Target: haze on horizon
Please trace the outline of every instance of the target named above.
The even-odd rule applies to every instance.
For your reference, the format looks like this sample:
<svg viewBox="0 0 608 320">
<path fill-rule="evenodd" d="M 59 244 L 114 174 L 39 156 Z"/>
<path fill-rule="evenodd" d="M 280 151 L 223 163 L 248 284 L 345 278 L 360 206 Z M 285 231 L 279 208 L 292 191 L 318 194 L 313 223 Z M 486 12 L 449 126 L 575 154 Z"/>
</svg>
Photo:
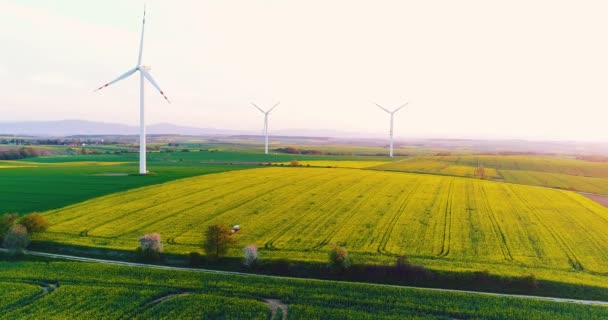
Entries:
<svg viewBox="0 0 608 320">
<path fill-rule="evenodd" d="M 608 136 L 604 118 L 608 104 L 608 45 L 606 40 L 608 3 L 600 1 L 511 1 L 502 3 L 487 1 L 278 1 L 153 1 L 149 0 L 143 60 L 174 104 L 168 105 L 148 84 L 146 96 L 147 122 L 241 130 L 261 130 L 263 118 L 249 103 L 253 101 L 263 107 L 282 101 L 270 119 L 270 130 L 305 129 L 388 133 L 388 115 L 372 105 L 373 101 L 391 109 L 409 100 L 410 104 L 395 117 L 395 137 L 500 138 L 606 141 Z M 80 119 L 136 125 L 138 118 L 138 77 L 132 77 L 96 94 L 91 91 L 136 64 L 143 0 L 110 1 L 42 0 L 14 1 L 0 0 L 0 81 L 3 93 L 0 97 L 0 121 Z"/>
</svg>

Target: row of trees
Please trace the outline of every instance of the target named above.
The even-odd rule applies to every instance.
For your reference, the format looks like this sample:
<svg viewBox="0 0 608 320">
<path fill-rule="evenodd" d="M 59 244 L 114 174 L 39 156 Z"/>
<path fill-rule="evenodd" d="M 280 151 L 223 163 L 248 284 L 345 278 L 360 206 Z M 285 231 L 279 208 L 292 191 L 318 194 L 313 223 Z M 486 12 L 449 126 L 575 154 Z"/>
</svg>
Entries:
<svg viewBox="0 0 608 320">
<path fill-rule="evenodd" d="M 235 237 L 236 231 L 223 224 L 210 225 L 205 231 L 204 241 L 202 246 L 208 259 L 216 260 L 224 256 L 228 251 L 237 242 Z M 140 246 L 135 250 L 144 260 L 157 261 L 162 258 L 163 250 L 161 235 L 157 233 L 147 234 L 139 238 Z M 348 252 L 344 244 L 339 245 L 337 244 L 329 252 L 329 266 L 331 269 L 339 272 L 344 271 L 352 265 Z M 256 266 L 259 262 L 258 246 L 251 244 L 243 247 L 243 261 L 244 265 L 250 268 Z M 195 256 L 199 256 L 193 253 L 191 259 Z"/>
<path fill-rule="evenodd" d="M 30 235 L 36 233 L 43 232 L 48 228 L 49 223 L 45 216 L 38 213 L 33 213 L 20 217 L 16 214 L 4 214 L 0 219 L 0 240 L 2 243 L 3 247 L 14 253 L 20 253 L 29 245 L 30 239 Z"/>
<path fill-rule="evenodd" d="M 229 248 L 236 242 L 236 238 L 233 236 L 235 231 L 227 226 L 222 224 L 216 224 L 208 227 L 205 232 L 205 240 L 202 246 L 208 258 L 216 260 L 225 255 Z M 156 260 L 161 258 L 163 250 L 161 235 L 157 233 L 150 234 L 147 234 L 139 238 L 140 245 L 136 250 L 144 259 Z"/>
<path fill-rule="evenodd" d="M 20 148 L 15 148 L 7 150 L 0 151 L 0 160 L 15 160 L 33 157 L 49 155 L 52 154 L 48 150 L 40 148 L 30 147 L 24 147 Z"/>
</svg>

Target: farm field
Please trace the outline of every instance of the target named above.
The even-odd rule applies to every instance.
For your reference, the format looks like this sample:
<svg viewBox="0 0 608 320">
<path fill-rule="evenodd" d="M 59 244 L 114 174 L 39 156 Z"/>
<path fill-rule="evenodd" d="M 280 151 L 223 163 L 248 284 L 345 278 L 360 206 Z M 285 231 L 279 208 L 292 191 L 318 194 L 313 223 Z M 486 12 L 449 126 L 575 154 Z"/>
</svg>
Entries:
<svg viewBox="0 0 608 320">
<path fill-rule="evenodd" d="M 155 174 L 145 176 L 129 175 L 137 170 L 136 164 L 115 162 L 59 162 L 50 164 L 21 161 L 5 164 L 0 160 L 0 204 L 0 213 L 25 213 L 52 209 L 106 194 L 152 184 L 156 184 L 181 178 L 242 168 L 242 166 L 212 165 L 193 167 L 174 165 L 155 166 Z"/>
<path fill-rule="evenodd" d="M 180 162 L 206 163 L 213 162 L 232 162 L 236 163 L 241 162 L 259 163 L 274 162 L 288 162 L 292 160 L 321 160 L 344 161 L 387 161 L 387 157 L 381 156 L 365 156 L 347 155 L 343 156 L 331 155 L 313 155 L 293 154 L 273 152 L 267 155 L 253 150 L 233 150 L 209 149 L 212 151 L 193 151 L 185 152 L 181 151 L 171 152 L 148 152 L 148 160 L 150 163 L 157 162 L 162 163 L 167 162 L 171 163 Z M 96 154 L 61 156 L 39 157 L 29 158 L 22 160 L 28 162 L 39 162 L 43 163 L 52 162 L 97 161 L 98 162 L 104 161 L 117 162 L 138 162 L 138 153 L 124 153 L 122 154 Z"/>
<path fill-rule="evenodd" d="M 18 161 L 0 161 L 0 204 L 0 214 L 8 212 L 24 213 L 54 209 L 99 196 L 138 187 L 161 183 L 187 177 L 251 167 L 265 161 L 287 162 L 296 158 L 320 160 L 330 159 L 353 162 L 361 157 L 342 157 L 291 155 L 286 154 L 270 155 L 246 152 L 220 152 L 183 152 L 161 153 L 157 152 L 148 154 L 149 168 L 152 174 L 147 176 L 131 175 L 137 172 L 137 154 L 121 154 L 77 155 L 30 158 Z"/>
<path fill-rule="evenodd" d="M 270 319 L 271 311 L 264 299 L 276 299 L 287 309 L 288 319 L 400 319 L 409 318 L 422 319 L 473 318 L 506 319 L 605 319 L 608 315 L 608 307 L 533 300 L 451 292 L 441 292 L 426 290 L 329 281 L 227 275 L 75 262 L 53 261 L 3 261 L 0 257 L 0 319 L 32 319 L 37 318 L 54 319 L 79 318 L 96 319 L 119 318 L 148 319 L 204 318 L 225 319 Z"/>
<path fill-rule="evenodd" d="M 464 178 L 337 168 L 290 168 L 272 167 L 206 175 L 118 193 L 90 200 L 45 213 L 52 224 L 49 230 L 36 239 L 69 244 L 130 250 L 136 248 L 138 237 L 145 233 L 158 232 L 163 236 L 166 252 L 185 253 L 200 251 L 205 226 L 216 223 L 239 224 L 242 228 L 237 237 L 241 247 L 251 243 L 257 244 L 265 257 L 325 261 L 327 252 L 335 243 L 345 243 L 358 263 L 392 261 L 396 255 L 407 255 L 415 261 L 434 268 L 488 270 L 499 273 L 520 275 L 524 272 L 533 272 L 539 277 L 563 281 L 608 286 L 605 276 L 608 270 L 608 209 L 578 194 L 566 191 Z M 232 255 L 241 256 L 240 248 L 235 248 Z"/>
<path fill-rule="evenodd" d="M 303 161 L 298 161 L 300 166 L 325 167 L 350 168 L 356 168 L 358 169 L 369 168 L 385 164 L 390 162 L 382 161 L 350 161 L 346 160 L 342 161 L 328 160 L 305 160 Z M 291 162 L 281 162 L 279 163 L 275 163 L 273 164 L 291 165 Z"/>
<path fill-rule="evenodd" d="M 439 156 L 429 157 L 424 156 L 385 164 L 373 168 L 380 170 L 399 171 L 419 173 L 426 173 L 481 178 L 478 168 L 483 167 L 484 174 L 486 179 L 546 187 L 602 194 L 608 194 L 608 163 L 591 162 L 561 158 L 522 156 Z"/>
</svg>

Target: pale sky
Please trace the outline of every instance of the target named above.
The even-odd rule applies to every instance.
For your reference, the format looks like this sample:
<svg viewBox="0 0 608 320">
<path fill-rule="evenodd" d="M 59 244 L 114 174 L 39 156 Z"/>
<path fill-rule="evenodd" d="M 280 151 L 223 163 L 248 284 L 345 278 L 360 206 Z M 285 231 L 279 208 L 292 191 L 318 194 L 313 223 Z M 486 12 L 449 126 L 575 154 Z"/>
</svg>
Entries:
<svg viewBox="0 0 608 320">
<path fill-rule="evenodd" d="M 150 0 L 148 7 L 143 63 L 152 67 L 151 73 L 173 102 L 170 106 L 147 85 L 147 124 L 166 122 L 183 125 L 241 130 L 262 130 L 263 116 L 248 104 L 253 101 L 263 107 L 282 101 L 270 118 L 270 130 L 303 128 L 388 133 L 389 116 L 372 105 L 373 101 L 392 109 L 409 100 L 411 104 L 395 116 L 395 136 L 402 137 L 570 139 L 608 141 L 606 122 L 608 99 L 608 3 L 604 1 L 445 1 L 265 0 L 170 1 Z M 0 121 L 80 119 L 137 125 L 138 121 L 138 77 L 133 77 L 94 94 L 92 90 L 136 65 L 143 1 L 137 0 L 84 1 L 80 0 L 0 0 Z"/>
</svg>

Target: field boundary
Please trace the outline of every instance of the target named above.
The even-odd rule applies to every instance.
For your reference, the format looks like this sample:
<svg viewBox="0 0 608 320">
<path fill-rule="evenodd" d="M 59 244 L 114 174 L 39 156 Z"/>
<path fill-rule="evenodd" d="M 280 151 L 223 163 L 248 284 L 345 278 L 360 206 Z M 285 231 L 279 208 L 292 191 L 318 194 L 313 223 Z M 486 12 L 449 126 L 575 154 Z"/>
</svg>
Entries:
<svg viewBox="0 0 608 320">
<path fill-rule="evenodd" d="M 180 267 L 148 264 L 122 261 L 91 258 L 49 253 L 34 251 L 24 250 L 22 254 L 55 259 L 61 259 L 75 261 L 115 265 L 179 271 L 206 273 L 228 275 L 248 277 L 253 277 L 277 279 L 286 279 L 291 280 L 323 282 L 331 281 L 333 280 L 326 280 L 310 278 L 300 278 L 284 276 L 279 276 L 256 274 L 232 271 L 227 271 L 197 268 Z M 445 292 L 473 294 L 501 297 L 537 300 L 564 303 L 572 303 L 597 306 L 608 306 L 608 301 L 588 300 L 527 295 L 497 293 L 477 291 L 451 289 L 429 288 L 372 283 L 368 283 L 349 281 L 348 283 L 381 287 L 402 288 L 406 289 L 425 290 L 439 292 Z M 0 253 L 6 253 L 10 251 L 0 248 Z"/>
</svg>

